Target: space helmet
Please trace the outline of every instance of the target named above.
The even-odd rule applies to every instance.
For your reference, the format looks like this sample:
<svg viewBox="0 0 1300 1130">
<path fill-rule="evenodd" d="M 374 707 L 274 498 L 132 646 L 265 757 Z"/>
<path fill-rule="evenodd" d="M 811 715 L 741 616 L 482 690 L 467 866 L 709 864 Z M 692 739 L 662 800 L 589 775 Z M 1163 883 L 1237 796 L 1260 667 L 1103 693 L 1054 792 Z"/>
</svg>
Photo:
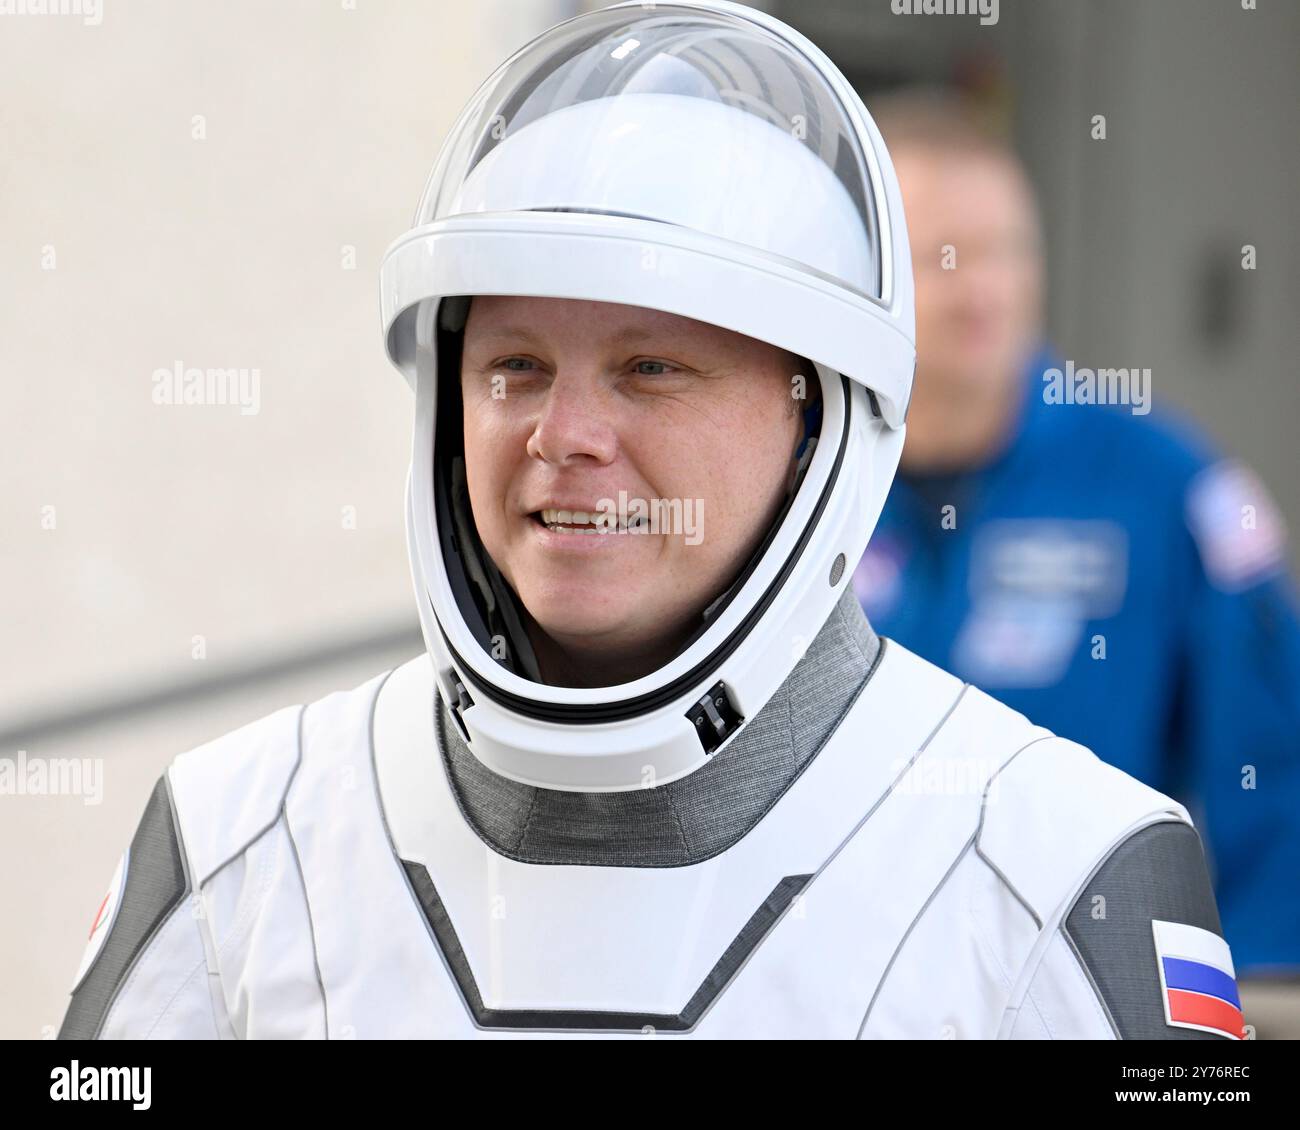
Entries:
<svg viewBox="0 0 1300 1130">
<path fill-rule="evenodd" d="M 415 391 L 414 435 L 406 501 L 407 538 L 421 626 L 447 714 L 474 755 L 496 774 L 539 787 L 592 793 L 666 785 L 699 769 L 744 730 L 790 673 L 843 594 L 880 514 L 898 464 L 915 365 L 913 282 L 900 193 L 888 153 L 863 103 L 836 67 L 812 42 L 768 14 L 723 0 L 654 4 L 634 0 L 577 16 L 545 31 L 506 60 L 476 91 L 442 145 L 410 229 L 390 246 L 381 267 L 381 313 L 386 352 Z M 710 602 L 687 645 L 657 669 L 631 682 L 597 688 L 550 685 L 529 663 L 518 601 L 481 547 L 464 499 L 464 456 L 458 403 L 460 343 L 470 299 L 478 295 L 535 296 L 627 304 L 707 322 L 788 351 L 815 366 L 821 414 L 794 492 L 736 580 Z"/>
</svg>

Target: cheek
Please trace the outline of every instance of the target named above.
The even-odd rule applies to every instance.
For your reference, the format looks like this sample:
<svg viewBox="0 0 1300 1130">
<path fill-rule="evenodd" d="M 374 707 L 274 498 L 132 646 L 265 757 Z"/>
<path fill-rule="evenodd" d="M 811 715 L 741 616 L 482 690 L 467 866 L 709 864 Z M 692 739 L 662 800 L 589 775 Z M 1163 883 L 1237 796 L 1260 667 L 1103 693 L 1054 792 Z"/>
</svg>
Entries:
<svg viewBox="0 0 1300 1130">
<path fill-rule="evenodd" d="M 762 530 L 774 507 L 783 497 L 796 439 L 802 432 L 802 419 L 791 415 L 785 387 L 779 380 L 761 397 L 738 397 L 711 415 L 711 420 L 692 413 L 695 422 L 674 430 L 670 444 L 639 444 L 636 458 L 643 477 L 661 498 L 704 499 L 704 536 L 699 545 L 684 548 L 711 557 L 730 555 Z"/>
<path fill-rule="evenodd" d="M 481 536 L 490 549 L 495 532 L 504 522 L 502 514 L 515 468 L 525 454 L 526 434 L 516 442 L 511 433 L 517 430 L 509 412 L 505 410 L 498 400 L 485 403 L 472 403 L 465 406 L 463 437 L 466 465 L 466 478 L 475 519 Z"/>
<path fill-rule="evenodd" d="M 964 315 L 966 304 L 961 293 L 956 287 L 948 286 L 944 288 L 937 288 L 922 297 L 918 296 L 916 307 L 916 326 L 928 329 L 935 333 L 944 332 L 948 326 L 961 320 Z M 918 328 L 918 339 L 923 340 L 930 334 L 922 334 Z"/>
<path fill-rule="evenodd" d="M 1038 269 L 1031 264 L 1018 274 L 1014 286 L 1014 302 L 1016 306 L 1016 311 L 1025 322 L 1032 323 L 1037 321 L 1041 301 L 1042 279 Z"/>
</svg>

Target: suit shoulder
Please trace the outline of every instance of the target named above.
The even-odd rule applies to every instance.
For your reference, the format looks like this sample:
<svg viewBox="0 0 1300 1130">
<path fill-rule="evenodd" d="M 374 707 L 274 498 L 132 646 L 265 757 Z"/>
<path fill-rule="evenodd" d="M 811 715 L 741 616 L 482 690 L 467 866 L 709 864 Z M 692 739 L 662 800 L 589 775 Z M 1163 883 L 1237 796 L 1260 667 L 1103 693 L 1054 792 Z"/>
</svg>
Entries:
<svg viewBox="0 0 1300 1130">
<path fill-rule="evenodd" d="M 1242 1020 L 1230 953 L 1223 935 L 1200 839 L 1183 805 L 1106 763 L 1080 744 L 1053 735 L 1025 749 L 989 784 L 976 849 L 1036 916 L 1042 929 L 1063 935 L 1118 1037 L 1125 1039 L 1214 1039 L 1241 1035 Z M 1192 954 L 1200 964 L 1186 964 Z"/>
<path fill-rule="evenodd" d="M 1150 824 L 1169 821 L 1191 824 L 1183 805 L 1103 761 L 1087 748 L 1038 726 L 1036 737 L 1019 749 L 988 782 L 976 839 L 976 851 L 999 873 L 1041 923 L 1054 918 L 1104 857 L 1131 834 Z"/>
<path fill-rule="evenodd" d="M 277 820 L 294 779 L 300 770 L 306 745 L 303 740 L 304 725 L 316 723 L 328 727 L 331 716 L 356 709 L 366 710 L 391 672 L 386 671 L 351 689 L 332 693 L 310 703 L 285 707 L 177 756 L 166 772 L 185 846 L 197 883 L 201 883 L 251 844 Z"/>
<path fill-rule="evenodd" d="M 71 992 L 71 999 L 58 1035 L 60 1039 L 87 1039 L 97 1037 L 112 1001 L 136 960 L 191 891 L 192 882 L 180 841 L 173 800 L 164 774 L 155 785 L 131 841 L 121 857 L 95 918 Z"/>
<path fill-rule="evenodd" d="M 1176 820 L 1150 824 L 1122 840 L 1092 873 L 1060 925 L 1108 1011 L 1119 1037 L 1126 1039 L 1202 1039 L 1243 1038 L 1244 1025 L 1231 954 L 1223 933 L 1200 838 L 1193 826 Z"/>
<path fill-rule="evenodd" d="M 1183 806 L 1102 761 L 1083 746 L 1059 736 L 985 692 L 950 675 L 890 640 L 881 672 L 889 685 L 877 697 L 881 715 L 872 722 L 887 726 L 891 719 L 908 718 L 913 732 L 927 731 L 916 760 L 917 767 L 978 795 L 973 849 L 997 872 L 1041 925 L 1079 888 L 1098 861 L 1131 830 L 1156 820 L 1189 820 Z"/>
</svg>

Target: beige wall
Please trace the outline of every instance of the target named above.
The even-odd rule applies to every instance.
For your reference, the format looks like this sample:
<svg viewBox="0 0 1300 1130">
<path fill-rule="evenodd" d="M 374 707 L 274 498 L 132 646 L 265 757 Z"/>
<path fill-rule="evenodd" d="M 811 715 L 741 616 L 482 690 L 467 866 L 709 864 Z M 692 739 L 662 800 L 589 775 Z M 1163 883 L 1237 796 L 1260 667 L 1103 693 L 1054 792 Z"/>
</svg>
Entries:
<svg viewBox="0 0 1300 1130">
<path fill-rule="evenodd" d="M 441 138 L 473 88 L 513 50 L 577 5 L 547 0 L 432 2 L 308 0 L 106 0 L 98 27 L 73 16 L 0 16 L 0 531 L 1 732 L 30 717 L 229 670 L 311 643 L 415 622 L 400 518 L 411 406 L 405 385 L 381 354 L 376 277 L 382 251 L 408 224 Z M 311 670 L 216 700 L 25 743 L 28 756 L 102 758 L 105 798 L 0 796 L 0 1037 L 32 1037 L 57 1025 L 90 921 L 157 776 L 176 753 L 281 706 L 354 684 L 402 657 L 390 651 Z M 260 411 L 245 416 L 237 406 L 155 405 L 152 374 L 179 361 L 188 367 L 259 369 Z M 207 139 L 192 137 L 194 115 L 203 115 Z M 194 636 L 204 636 L 206 659 L 193 658 Z M 355 269 L 344 269 L 346 247 L 355 247 Z"/>
</svg>

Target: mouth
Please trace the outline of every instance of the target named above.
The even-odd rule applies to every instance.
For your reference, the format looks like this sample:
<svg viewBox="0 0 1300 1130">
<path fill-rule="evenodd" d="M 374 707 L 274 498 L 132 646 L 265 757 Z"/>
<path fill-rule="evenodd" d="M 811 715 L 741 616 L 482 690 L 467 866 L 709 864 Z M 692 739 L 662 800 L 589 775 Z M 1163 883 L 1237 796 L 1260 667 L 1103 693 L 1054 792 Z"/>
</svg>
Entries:
<svg viewBox="0 0 1300 1130">
<path fill-rule="evenodd" d="M 529 517 L 534 523 L 554 533 L 577 535 L 592 535 L 614 533 L 638 532 L 649 529 L 649 521 L 641 517 L 631 517 L 603 511 L 589 512 L 588 511 L 545 508 L 531 513 Z"/>
</svg>

